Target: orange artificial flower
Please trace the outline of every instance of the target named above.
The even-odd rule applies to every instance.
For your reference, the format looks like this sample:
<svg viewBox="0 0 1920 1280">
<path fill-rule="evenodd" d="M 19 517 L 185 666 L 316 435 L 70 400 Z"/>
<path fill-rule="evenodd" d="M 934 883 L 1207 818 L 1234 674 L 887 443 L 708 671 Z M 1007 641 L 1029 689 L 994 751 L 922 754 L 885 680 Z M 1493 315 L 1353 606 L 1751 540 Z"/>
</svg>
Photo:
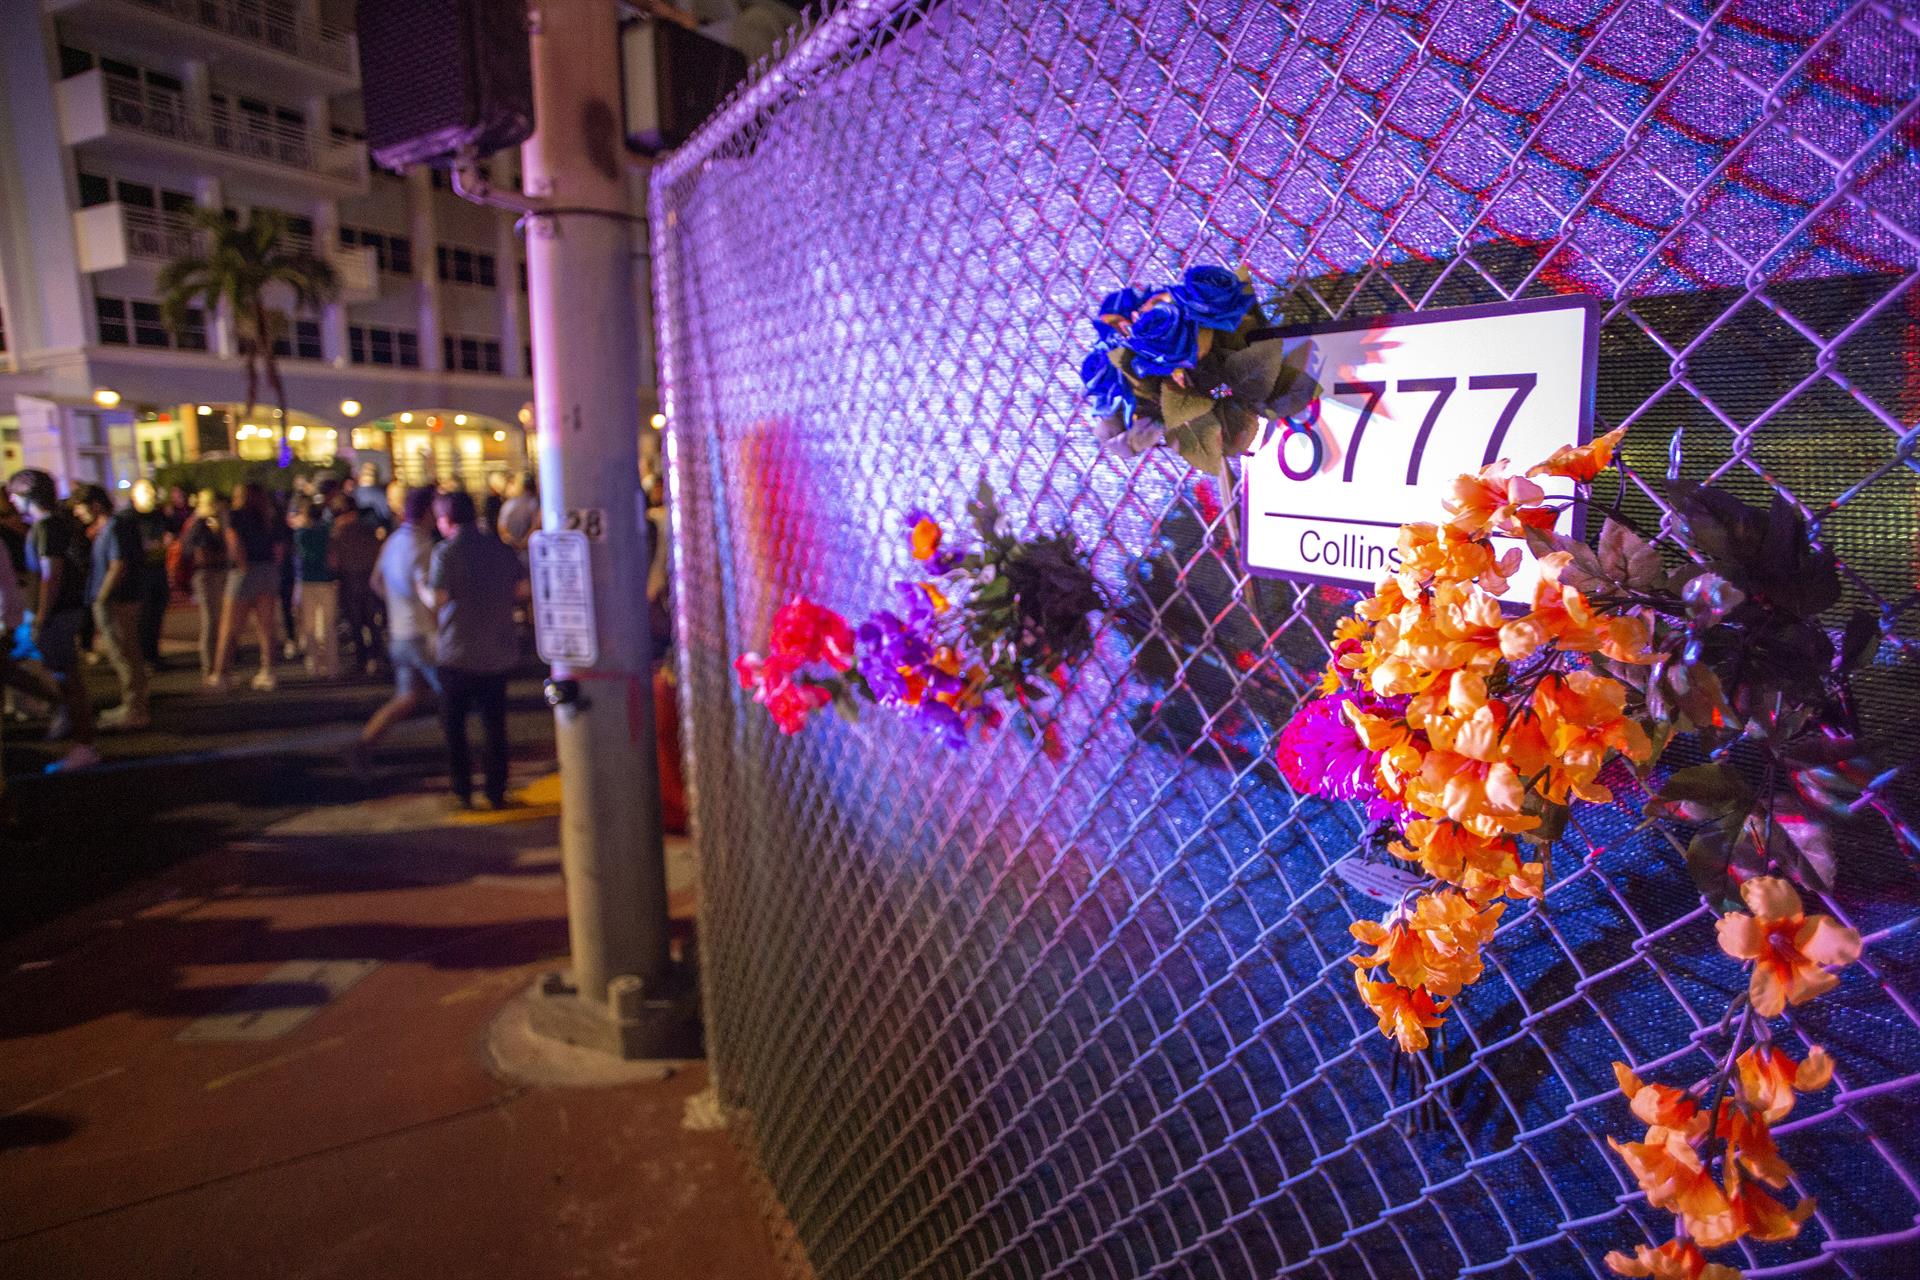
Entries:
<svg viewBox="0 0 1920 1280">
<path fill-rule="evenodd" d="M 1609 1137 L 1609 1145 L 1621 1156 L 1652 1206 L 1681 1216 L 1687 1235 L 1710 1249 L 1737 1237 L 1732 1204 L 1706 1168 L 1699 1153 L 1684 1131 L 1653 1125 L 1642 1143 L 1622 1143 Z"/>
<path fill-rule="evenodd" d="M 914 523 L 911 532 L 911 555 L 917 561 L 925 562 L 932 560 L 938 553 L 944 532 L 939 524 L 929 517 L 923 517 Z"/>
<path fill-rule="evenodd" d="M 1696 1100 L 1685 1091 L 1668 1085 L 1644 1082 L 1623 1063 L 1615 1061 L 1612 1065 L 1621 1092 L 1628 1097 L 1634 1116 L 1650 1127 L 1660 1127 L 1683 1133 L 1690 1141 L 1704 1137 L 1711 1118 L 1700 1111 Z"/>
<path fill-rule="evenodd" d="M 1747 1173 L 1774 1187 L 1785 1187 L 1793 1171 L 1781 1157 L 1764 1116 L 1739 1105 L 1723 1106 L 1717 1132 L 1728 1143 L 1724 1167 L 1729 1171 L 1728 1189 L 1731 1194 L 1733 1188 L 1732 1173 L 1736 1164 Z"/>
<path fill-rule="evenodd" d="M 1402 858 L 1419 863 L 1429 875 L 1460 888 L 1478 902 L 1505 894 L 1516 898 L 1539 898 L 1543 890 L 1544 863 L 1521 863 L 1516 842 L 1510 837 L 1483 837 L 1451 822 L 1420 818 L 1405 825 L 1405 842 L 1389 846 L 1392 852 Z"/>
<path fill-rule="evenodd" d="M 1805 1061 L 1797 1064 L 1783 1051 L 1770 1043 L 1753 1045 L 1736 1060 L 1740 1100 L 1771 1123 L 1777 1123 L 1792 1111 L 1798 1093 L 1819 1091 L 1831 1081 L 1833 1062 L 1819 1045 L 1812 1046 Z"/>
<path fill-rule="evenodd" d="M 1790 882 L 1776 876 L 1753 877 L 1741 885 L 1741 895 L 1752 914 L 1733 912 L 1722 916 L 1717 925 L 1719 945 L 1729 956 L 1754 963 L 1749 990 L 1754 1010 L 1764 1017 L 1777 1017 L 1787 1005 L 1798 1005 L 1833 988 L 1839 980 L 1833 970 L 1853 963 L 1860 955 L 1862 943 L 1858 932 L 1823 914 L 1805 915 L 1801 898 Z"/>
<path fill-rule="evenodd" d="M 1589 483 L 1610 464 L 1626 429 L 1622 427 L 1609 432 L 1585 445 L 1563 446 L 1544 462 L 1528 470 L 1527 476 L 1547 475 L 1571 479 L 1583 483 Z"/>
<path fill-rule="evenodd" d="M 948 598 L 940 588 L 933 582 L 921 582 L 920 585 L 928 597 L 930 603 L 936 614 L 942 614 L 948 611 L 951 606 Z"/>
<path fill-rule="evenodd" d="M 1746 1236 L 1765 1242 L 1778 1242 L 1792 1239 L 1798 1235 L 1802 1224 L 1815 1208 L 1815 1199 L 1811 1196 L 1803 1198 L 1790 1210 L 1761 1188 L 1746 1182 L 1741 1175 L 1742 1161 L 1729 1161 L 1726 1174 L 1727 1198 L 1731 1208 L 1731 1222 L 1722 1230 L 1692 1233 L 1704 1248 L 1717 1248 Z"/>
<path fill-rule="evenodd" d="M 1360 920 L 1348 926 L 1354 939 L 1375 949 L 1371 955 L 1354 955 L 1355 964 L 1366 970 L 1385 964 L 1393 981 L 1406 988 L 1423 988 L 1433 996 L 1450 997 L 1477 980 L 1483 970 L 1479 951 L 1491 937 L 1505 904 L 1498 904 L 1482 909 L 1455 891 L 1422 894 L 1411 912 L 1399 912 L 1389 924 Z"/>
<path fill-rule="evenodd" d="M 1427 1030 L 1443 1025 L 1439 1015 L 1449 1006 L 1447 1001 L 1438 1002 L 1424 989 L 1409 990 L 1390 982 L 1373 982 L 1368 979 L 1364 970 L 1355 969 L 1355 978 L 1362 1000 L 1377 1017 L 1381 1033 L 1396 1040 L 1402 1051 L 1411 1053 L 1426 1049 L 1429 1043 Z"/>
<path fill-rule="evenodd" d="M 1649 1277 L 1653 1280 L 1741 1280 L 1741 1272 L 1735 1268 L 1708 1262 L 1698 1247 L 1692 1241 L 1675 1239 L 1656 1248 L 1644 1244 L 1637 1246 L 1632 1257 L 1617 1251 L 1608 1252 L 1603 1261 L 1615 1274 L 1628 1277 Z"/>
<path fill-rule="evenodd" d="M 1451 495 L 1442 502 L 1450 526 L 1468 535 L 1503 534 L 1517 537 L 1524 527 L 1551 529 L 1557 520 L 1557 512 L 1540 506 L 1546 496 L 1545 491 L 1530 479 L 1507 474 L 1508 462 L 1502 460 L 1485 467 L 1477 473 L 1459 476 L 1452 483 Z"/>
<path fill-rule="evenodd" d="M 1610 789 L 1594 781 L 1614 750 L 1640 764 L 1652 756 L 1652 744 L 1639 720 L 1624 715 L 1626 687 L 1618 681 L 1590 670 L 1576 670 L 1543 680 L 1533 693 L 1532 708 L 1540 723 L 1547 747 L 1549 775 L 1542 793 L 1556 803 L 1565 803 L 1569 795 L 1600 804 L 1612 800 Z"/>
</svg>

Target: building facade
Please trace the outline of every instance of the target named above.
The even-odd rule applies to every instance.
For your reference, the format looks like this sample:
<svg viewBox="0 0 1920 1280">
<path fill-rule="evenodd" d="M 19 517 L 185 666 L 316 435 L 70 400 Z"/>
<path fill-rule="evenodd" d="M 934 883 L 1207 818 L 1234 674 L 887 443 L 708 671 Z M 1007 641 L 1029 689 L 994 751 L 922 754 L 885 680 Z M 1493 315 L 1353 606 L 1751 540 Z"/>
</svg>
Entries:
<svg viewBox="0 0 1920 1280">
<path fill-rule="evenodd" d="M 209 456 L 273 457 L 282 431 L 296 456 L 366 462 L 407 479 L 482 483 L 489 472 L 525 468 L 533 424 L 525 256 L 513 215 L 460 199 L 439 171 L 382 172 L 367 160 L 350 4 L 316 0 L 28 0 L 0 6 L 0 60 L 7 78 L 0 126 L 0 466 L 41 465 L 69 484 L 88 480 L 117 488 L 166 463 Z M 166 261 L 194 247 L 193 208 L 283 211 L 295 235 L 336 266 L 342 290 L 320 314 L 288 313 L 278 351 L 289 407 L 282 423 L 266 387 L 252 414 L 243 413 L 245 376 L 223 317 L 206 316 L 177 333 L 162 325 L 156 279 Z M 494 157 L 495 182 L 509 184 L 518 156 Z"/>
</svg>

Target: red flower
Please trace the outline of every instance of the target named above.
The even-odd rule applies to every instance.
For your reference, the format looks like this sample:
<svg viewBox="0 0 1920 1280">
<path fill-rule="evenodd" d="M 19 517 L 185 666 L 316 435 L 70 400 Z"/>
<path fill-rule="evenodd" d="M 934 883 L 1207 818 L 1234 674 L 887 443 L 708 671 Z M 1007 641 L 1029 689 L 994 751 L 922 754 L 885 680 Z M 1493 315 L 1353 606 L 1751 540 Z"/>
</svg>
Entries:
<svg viewBox="0 0 1920 1280">
<path fill-rule="evenodd" d="M 853 665 L 855 643 L 852 629 L 843 617 L 831 610 L 800 597 L 796 597 L 774 614 L 769 643 L 770 659 L 785 659 L 796 666 L 818 661 L 826 663 L 836 671 L 844 671 Z"/>
</svg>

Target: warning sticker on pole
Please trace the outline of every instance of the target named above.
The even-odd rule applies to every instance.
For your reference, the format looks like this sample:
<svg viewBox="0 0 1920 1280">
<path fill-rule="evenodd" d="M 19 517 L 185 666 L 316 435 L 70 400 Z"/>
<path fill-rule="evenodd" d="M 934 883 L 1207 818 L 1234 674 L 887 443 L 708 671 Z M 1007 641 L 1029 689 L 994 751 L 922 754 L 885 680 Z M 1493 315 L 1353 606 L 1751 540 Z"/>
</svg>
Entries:
<svg viewBox="0 0 1920 1280">
<path fill-rule="evenodd" d="M 582 531 L 564 530 L 534 532 L 529 543 L 530 568 L 537 652 L 546 663 L 592 665 L 598 658 L 588 539 Z"/>
</svg>

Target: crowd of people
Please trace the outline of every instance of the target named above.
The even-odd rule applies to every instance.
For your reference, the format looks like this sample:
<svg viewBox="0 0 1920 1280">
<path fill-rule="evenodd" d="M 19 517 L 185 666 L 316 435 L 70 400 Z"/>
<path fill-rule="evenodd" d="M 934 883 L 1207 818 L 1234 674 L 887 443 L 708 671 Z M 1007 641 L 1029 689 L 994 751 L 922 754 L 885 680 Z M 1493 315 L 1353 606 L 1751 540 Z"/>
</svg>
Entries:
<svg viewBox="0 0 1920 1280">
<path fill-rule="evenodd" d="M 438 701 L 446 734 L 452 791 L 461 804 L 474 804 L 467 717 L 476 712 L 482 722 L 482 799 L 495 807 L 506 801 L 505 683 L 525 652 L 526 545 L 539 526 L 539 498 L 531 476 L 489 487 L 482 504 L 464 489 L 381 483 L 371 466 L 354 477 L 302 477 L 285 493 L 242 482 L 227 494 L 174 488 L 164 497 L 146 480 L 134 482 L 123 507 L 98 485 L 78 485 L 62 500 L 52 475 L 31 468 L 7 479 L 8 504 L 0 504 L 0 677 L 15 718 L 48 715 L 48 739 L 68 744 L 49 772 L 99 764 L 95 733 L 142 729 L 153 723 L 149 676 L 164 663 L 160 645 L 166 611 L 176 595 L 190 596 L 198 610 L 198 657 L 202 682 L 212 692 L 230 689 L 249 643 L 259 660 L 248 686 L 263 693 L 278 687 L 277 663 L 300 661 L 316 680 L 391 669 L 395 694 L 368 722 L 350 756 L 356 772 L 370 771 L 374 744 L 397 722 Z M 117 704 L 95 716 L 83 669 L 95 652 L 110 665 L 120 690 Z"/>
</svg>

